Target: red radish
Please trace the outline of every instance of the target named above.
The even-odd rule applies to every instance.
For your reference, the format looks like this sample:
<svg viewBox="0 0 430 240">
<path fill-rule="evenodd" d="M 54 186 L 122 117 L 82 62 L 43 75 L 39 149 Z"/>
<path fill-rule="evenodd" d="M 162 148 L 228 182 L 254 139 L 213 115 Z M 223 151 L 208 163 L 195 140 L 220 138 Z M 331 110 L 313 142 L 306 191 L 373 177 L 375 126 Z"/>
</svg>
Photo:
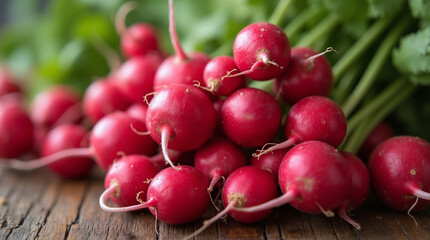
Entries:
<svg viewBox="0 0 430 240">
<path fill-rule="evenodd" d="M 306 97 L 315 95 L 322 96 L 328 96 L 332 88 L 333 80 L 333 76 L 330 64 L 326 58 L 322 55 L 331 49 L 329 49 L 322 53 L 318 54 L 312 49 L 307 47 L 295 47 L 291 49 L 291 59 L 287 68 L 281 75 L 276 78 L 274 82 L 275 90 L 278 93 L 282 100 L 291 105 Z"/>
<path fill-rule="evenodd" d="M 176 225 L 188 223 L 196 220 L 201 217 L 208 207 L 210 203 L 209 194 L 206 192 L 209 185 L 209 179 L 199 171 L 190 166 L 178 166 L 176 169 L 171 167 L 162 170 L 152 179 L 149 185 L 147 193 L 146 200 L 140 199 L 140 195 L 137 196 L 142 204 L 133 205 L 125 207 L 111 208 L 105 208 L 105 210 L 113 212 L 119 212 L 130 211 L 148 208 L 156 218 L 168 224 Z"/>
<path fill-rule="evenodd" d="M 228 138 L 237 144 L 244 147 L 258 147 L 269 141 L 275 136 L 279 129 L 281 123 L 282 113 L 279 105 L 275 98 L 268 93 L 262 90 L 253 88 L 242 88 L 231 94 L 225 101 L 221 110 L 221 121 L 224 132 Z"/>
<path fill-rule="evenodd" d="M 203 75 L 204 82 L 207 87 L 209 91 L 218 96 L 227 96 L 236 90 L 246 85 L 246 81 L 244 76 L 240 76 L 232 77 L 225 78 L 226 74 L 238 72 L 237 68 L 232 57 L 228 56 L 219 56 L 210 60 L 205 67 Z"/>
<path fill-rule="evenodd" d="M 143 103 L 136 103 L 127 108 L 126 113 L 130 116 L 140 120 L 145 123 L 146 121 L 146 114 L 148 109 L 148 105 Z"/>
<path fill-rule="evenodd" d="M 210 59 L 209 56 L 204 53 L 193 53 L 187 56 L 181 46 L 176 32 L 173 0 L 169 0 L 169 30 L 170 36 L 176 55 L 169 57 L 162 62 L 157 71 L 154 80 L 154 88 L 156 92 L 165 85 L 169 85 L 174 83 L 178 83 L 190 85 L 194 85 L 195 81 L 203 83 L 203 72 L 207 63 Z"/>
<path fill-rule="evenodd" d="M 279 184 L 283 195 L 277 198 L 257 206 L 251 207 L 236 207 L 233 209 L 244 212 L 252 212 L 269 209 L 289 203 L 295 208 L 303 212 L 313 214 L 323 213 L 327 216 L 332 216 L 335 214 L 331 211 L 339 207 L 345 200 L 348 196 L 351 188 L 351 175 L 343 155 L 332 146 L 326 143 L 319 141 L 306 141 L 295 146 L 289 150 L 282 161 L 279 170 Z"/>
<path fill-rule="evenodd" d="M 130 11 L 131 11 L 136 7 L 134 2 L 126 2 L 121 6 L 116 15 L 115 24 L 116 29 L 121 38 L 121 49 L 123 53 L 127 58 L 131 58 L 139 56 L 143 56 L 153 51 L 157 52 L 159 51 L 158 36 L 157 30 L 151 25 L 147 23 L 136 23 L 127 28 L 125 23 L 126 17 Z"/>
<path fill-rule="evenodd" d="M 332 100 L 323 96 L 311 96 L 302 99 L 291 107 L 286 117 L 285 124 L 285 136 L 288 136 L 288 139 L 282 143 L 273 146 L 267 149 L 258 150 L 259 153 L 253 155 L 258 157 L 274 150 L 289 147 L 298 143 L 311 140 L 316 140 L 324 142 L 336 147 L 340 145 L 345 137 L 347 124 L 345 116 L 341 108 Z"/>
<path fill-rule="evenodd" d="M 45 157 L 66 149 L 79 148 L 84 148 L 89 146 L 88 131 L 80 125 L 70 124 L 62 124 L 50 130 L 45 137 L 40 156 Z M 50 170 L 62 177 L 67 178 L 80 178 L 88 175 L 94 165 L 94 161 L 89 157 L 69 157 L 52 163 L 47 166 Z"/>
<path fill-rule="evenodd" d="M 138 103 L 143 102 L 143 97 L 149 93 L 153 92 L 153 85 L 155 73 L 157 69 L 161 62 L 161 58 L 153 55 L 142 56 L 134 57 L 126 61 L 117 71 L 112 79 L 119 87 L 119 88 L 128 99 L 132 102 Z"/>
<path fill-rule="evenodd" d="M 195 87 L 181 84 L 170 85 L 157 92 L 151 101 L 147 112 L 146 121 L 147 127 L 150 134 L 153 139 L 162 146 L 162 150 L 165 156 L 167 162 L 173 166 L 168 156 L 167 149 L 171 149 L 179 151 L 188 151 L 196 149 L 204 144 L 212 135 L 214 131 L 216 122 L 216 113 L 213 105 L 209 98 L 199 89 Z"/>
<path fill-rule="evenodd" d="M 214 132 L 214 136 L 217 137 L 225 137 L 225 136 L 222 129 L 221 117 L 221 113 L 222 105 L 224 104 L 225 100 L 224 98 L 222 98 L 215 100 L 213 103 L 216 113 L 216 127 Z"/>
<path fill-rule="evenodd" d="M 368 196 L 370 188 L 370 176 L 367 167 L 362 160 L 355 155 L 349 152 L 341 151 L 341 154 L 345 157 L 347 165 L 350 171 L 351 175 L 351 186 L 348 197 L 343 203 L 337 210 L 337 212 L 341 218 L 342 218 L 359 230 L 361 228 L 359 224 L 350 218 L 346 213 L 350 211 L 358 208 L 364 203 Z"/>
<path fill-rule="evenodd" d="M 234 60 L 241 73 L 238 74 L 240 75 L 244 74 L 245 76 L 255 80 L 268 80 L 277 77 L 284 71 L 285 71 L 290 60 L 290 46 L 289 41 L 283 30 L 279 27 L 273 24 L 266 22 L 257 22 L 249 25 L 242 29 L 237 35 L 234 42 L 233 49 Z M 229 77 L 238 76 L 234 74 Z"/>
<path fill-rule="evenodd" d="M 376 148 L 381 142 L 395 136 L 393 135 L 395 135 L 393 130 L 389 124 L 385 122 L 381 122 L 372 130 L 363 143 L 359 150 L 358 154 L 363 160 L 367 161 L 370 155 L 374 148 Z"/>
<path fill-rule="evenodd" d="M 146 199 L 147 190 L 150 182 L 158 172 L 158 168 L 156 168 L 148 158 L 142 155 L 127 155 L 115 162 L 106 174 L 104 182 L 106 191 L 100 196 L 100 205 L 104 208 L 109 208 L 105 203 L 107 198 L 119 206 L 122 207 L 139 204 L 137 197 Z"/>
<path fill-rule="evenodd" d="M 222 200 L 225 208 L 214 217 L 203 222 L 203 226 L 190 235 L 183 239 L 190 239 L 202 232 L 213 223 L 220 219 L 228 213 L 232 218 L 239 222 L 246 223 L 252 223 L 257 222 L 267 217 L 271 213 L 271 209 L 245 213 L 234 210 L 234 208 L 249 207 L 266 202 L 277 197 L 278 189 L 272 176 L 268 171 L 252 166 L 245 166 L 237 169 L 230 174 L 226 180 L 222 192 Z"/>
<path fill-rule="evenodd" d="M 86 90 L 84 95 L 83 102 L 83 106 L 86 117 L 93 123 L 95 123 L 105 116 L 116 111 L 124 111 L 129 107 L 131 103 L 124 95 L 119 89 L 117 85 L 112 81 L 108 79 L 100 79 L 91 83 Z"/>
<path fill-rule="evenodd" d="M 11 158 L 18 157 L 32 149 L 33 141 L 33 123 L 29 115 L 22 105 L 20 101 L 18 100 L 8 98 L 6 99 L 2 98 L 0 102 L 0 135 L 1 133 L 0 142 L 0 158 Z"/>
<path fill-rule="evenodd" d="M 196 152 L 194 160 L 194 164 L 195 168 L 203 173 L 211 179 L 211 183 L 208 189 L 208 192 L 211 192 L 214 186 L 218 183 L 221 178 L 225 178 L 232 172 L 236 169 L 240 167 L 245 166 L 247 161 L 245 154 L 242 149 L 237 146 L 228 140 L 223 138 L 219 138 L 211 141 L 199 148 Z"/>
<path fill-rule="evenodd" d="M 75 148 L 64 150 L 42 158 L 29 161 L 25 161 L 14 159 L 8 161 L 5 167 L 21 170 L 32 170 L 52 163 L 68 157 L 94 157 L 97 164 L 102 170 L 107 170 L 113 163 L 116 159 L 122 155 L 137 154 L 142 154 L 148 156 L 152 155 L 155 149 L 154 143 L 149 136 L 143 136 L 136 133 L 131 126 L 138 130 L 146 128 L 144 123 L 139 120 L 129 116 L 125 113 L 121 112 L 115 112 L 104 117 L 96 123 L 91 132 L 90 137 L 90 146 L 87 148 Z"/>
<path fill-rule="evenodd" d="M 37 95 L 32 102 L 31 111 L 31 116 L 35 125 L 50 128 L 55 124 L 68 123 L 78 123 L 83 117 L 81 102 L 81 98 L 77 92 L 69 86 L 65 85 L 54 85 L 37 94 Z"/>
<path fill-rule="evenodd" d="M 408 136 L 398 136 L 389 138 L 378 145 L 373 151 L 369 159 L 368 164 L 373 186 L 375 191 L 383 203 L 391 208 L 403 211 L 417 211 L 425 208 L 430 205 L 430 143 L 425 140 L 418 137 Z"/>
<path fill-rule="evenodd" d="M 252 156 L 251 160 L 250 165 L 269 171 L 273 176 L 276 181 L 278 179 L 278 175 L 279 167 L 286 153 L 288 152 L 289 148 L 284 148 L 286 149 L 281 149 L 270 152 L 272 153 L 265 154 L 259 157 Z"/>
<path fill-rule="evenodd" d="M 0 96 L 3 96 L 12 93 L 18 92 L 22 92 L 21 88 L 16 81 L 11 75 L 5 68 L 0 67 Z"/>
</svg>

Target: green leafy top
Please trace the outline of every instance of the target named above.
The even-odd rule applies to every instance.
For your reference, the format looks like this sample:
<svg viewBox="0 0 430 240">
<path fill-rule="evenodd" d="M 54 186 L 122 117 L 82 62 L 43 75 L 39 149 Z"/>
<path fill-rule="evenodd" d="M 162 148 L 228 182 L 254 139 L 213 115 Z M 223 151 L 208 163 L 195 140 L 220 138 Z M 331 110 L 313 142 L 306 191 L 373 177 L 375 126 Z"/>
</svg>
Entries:
<svg viewBox="0 0 430 240">
<path fill-rule="evenodd" d="M 421 85 L 430 85 L 430 26 L 417 32 L 407 35 L 401 39 L 400 46 L 393 51 L 393 62 L 397 69 L 408 77 L 413 83 Z"/>
<path fill-rule="evenodd" d="M 406 0 L 368 0 L 369 9 L 368 9 L 370 17 L 374 18 L 385 17 L 383 16 L 394 14 L 401 10 L 405 1 Z"/>
</svg>

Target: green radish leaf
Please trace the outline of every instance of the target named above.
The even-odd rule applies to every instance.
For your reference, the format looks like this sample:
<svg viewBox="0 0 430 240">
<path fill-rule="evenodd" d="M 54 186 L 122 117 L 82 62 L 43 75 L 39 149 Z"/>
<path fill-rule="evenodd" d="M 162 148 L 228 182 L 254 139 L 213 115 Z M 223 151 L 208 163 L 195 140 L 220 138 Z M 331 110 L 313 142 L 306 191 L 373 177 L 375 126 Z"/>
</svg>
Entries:
<svg viewBox="0 0 430 240">
<path fill-rule="evenodd" d="M 397 69 L 408 77 L 413 83 L 423 85 L 430 85 L 430 26 L 429 28 L 423 29 L 415 33 L 410 34 L 406 36 L 401 39 L 400 46 L 393 51 L 393 62 Z"/>
<path fill-rule="evenodd" d="M 415 18 L 424 19 L 430 20 L 430 1 L 426 0 L 409 0 L 409 4 L 411 11 L 412 14 Z"/>
<path fill-rule="evenodd" d="M 369 15 L 370 17 L 374 18 L 385 17 L 383 16 L 394 14 L 400 11 L 404 5 L 405 1 L 406 0 L 368 0 L 369 8 Z"/>
</svg>

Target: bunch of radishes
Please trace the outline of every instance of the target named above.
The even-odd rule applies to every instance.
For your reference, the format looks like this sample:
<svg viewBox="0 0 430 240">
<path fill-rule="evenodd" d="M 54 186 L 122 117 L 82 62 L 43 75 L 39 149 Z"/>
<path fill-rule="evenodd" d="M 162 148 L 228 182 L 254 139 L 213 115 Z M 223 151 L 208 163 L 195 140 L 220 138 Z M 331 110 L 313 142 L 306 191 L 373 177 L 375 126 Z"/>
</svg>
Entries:
<svg viewBox="0 0 430 240">
<path fill-rule="evenodd" d="M 430 205 L 430 144 L 422 139 L 408 136 L 394 137 L 387 135 L 368 148 L 372 149 L 378 144 L 369 159 L 368 166 L 355 155 L 337 149 L 344 140 L 347 127 L 345 115 L 337 103 L 329 98 L 333 79 L 331 65 L 323 55 L 333 49 L 320 53 L 306 47 L 290 47 L 289 41 L 282 28 L 267 22 L 251 23 L 238 33 L 233 46 L 233 56 L 219 56 L 211 59 L 206 53 L 185 53 L 181 47 L 174 24 L 173 0 L 169 0 L 170 35 L 176 55 L 168 56 L 159 49 L 157 31 L 147 23 L 138 23 L 127 28 L 117 21 L 123 55 L 128 58 L 120 67 L 104 78 L 94 81 L 87 89 L 82 98 L 67 86 L 56 86 L 43 92 L 34 99 L 27 111 L 17 88 L 5 72 L 0 72 L 0 127 L 2 135 L 0 142 L 1 164 L 9 168 L 29 170 L 45 166 L 64 177 L 72 178 L 86 176 L 94 164 L 106 172 L 105 183 L 106 191 L 100 196 L 100 205 L 104 210 L 117 212 L 149 208 L 156 218 L 170 224 L 182 224 L 199 219 L 212 202 L 217 208 L 216 193 L 221 193 L 223 208 L 214 218 L 206 221 L 196 234 L 227 213 L 238 221 L 246 223 L 259 221 L 268 216 L 273 208 L 289 203 L 303 213 L 332 215 L 336 212 L 359 230 L 360 225 L 348 217 L 347 212 L 362 205 L 368 196 L 371 178 L 377 193 L 388 206 L 402 210 L 418 210 Z M 275 96 L 266 91 L 251 86 L 256 81 L 273 80 Z M 118 19 L 123 20 L 132 7 L 125 5 L 118 14 Z M 16 158 L 29 154 L 40 154 L 41 158 L 32 160 L 20 160 Z M 278 186 L 283 194 L 279 196 Z"/>
</svg>

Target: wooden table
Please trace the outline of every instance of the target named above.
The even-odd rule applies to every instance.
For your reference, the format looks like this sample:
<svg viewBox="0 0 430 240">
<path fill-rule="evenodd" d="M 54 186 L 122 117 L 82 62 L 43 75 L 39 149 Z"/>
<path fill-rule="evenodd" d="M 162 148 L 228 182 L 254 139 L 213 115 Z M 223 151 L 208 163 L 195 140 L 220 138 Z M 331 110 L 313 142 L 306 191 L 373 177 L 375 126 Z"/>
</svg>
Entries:
<svg viewBox="0 0 430 240">
<path fill-rule="evenodd" d="M 148 211 L 143 211 L 131 213 L 109 213 L 102 210 L 98 204 L 98 199 L 103 190 L 103 173 L 95 172 L 85 180 L 64 180 L 45 170 L 39 170 L 31 172 L 21 172 L 0 170 L 0 239 L 179 239 L 191 233 L 201 225 L 201 221 L 179 226 L 171 226 L 160 221 L 156 222 L 154 216 Z M 355 211 L 353 218 L 362 224 L 362 231 L 357 231 L 339 217 L 327 218 L 322 215 L 314 215 L 304 214 L 287 205 L 276 209 L 265 221 L 255 224 L 242 224 L 235 222 L 232 218 L 227 218 L 226 223 L 219 221 L 195 238 L 198 239 L 391 239 L 430 239 L 430 210 L 412 214 L 418 222 L 417 227 L 412 218 L 406 214 L 390 210 L 380 204 L 372 194 L 363 207 Z M 210 218 L 215 212 L 211 207 L 203 218 Z"/>
</svg>

